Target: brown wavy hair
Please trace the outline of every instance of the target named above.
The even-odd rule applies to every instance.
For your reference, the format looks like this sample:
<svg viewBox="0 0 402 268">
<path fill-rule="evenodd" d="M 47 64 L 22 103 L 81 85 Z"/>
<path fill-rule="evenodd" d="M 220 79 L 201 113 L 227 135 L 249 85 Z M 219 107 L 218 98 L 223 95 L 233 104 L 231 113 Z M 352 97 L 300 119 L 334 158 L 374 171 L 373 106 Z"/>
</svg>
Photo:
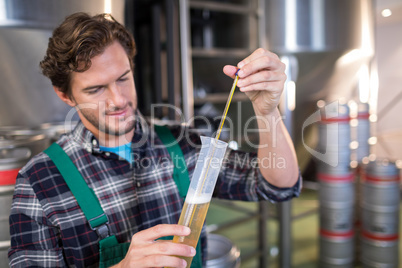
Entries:
<svg viewBox="0 0 402 268">
<path fill-rule="evenodd" d="M 91 58 L 100 54 L 104 51 L 107 46 L 117 40 L 122 46 L 127 54 L 131 67 L 134 67 L 133 59 L 136 53 L 136 49 L 134 39 L 132 35 L 124 26 L 119 23 L 109 14 L 102 14 L 91 16 L 89 14 L 80 12 L 68 16 L 61 25 L 54 30 L 52 36 L 49 40 L 48 47 L 44 59 L 40 62 L 40 66 L 44 75 L 50 79 L 53 86 L 57 87 L 61 91 L 71 98 L 71 76 L 72 72 L 83 72 L 89 69 L 91 65 Z"/>
</svg>

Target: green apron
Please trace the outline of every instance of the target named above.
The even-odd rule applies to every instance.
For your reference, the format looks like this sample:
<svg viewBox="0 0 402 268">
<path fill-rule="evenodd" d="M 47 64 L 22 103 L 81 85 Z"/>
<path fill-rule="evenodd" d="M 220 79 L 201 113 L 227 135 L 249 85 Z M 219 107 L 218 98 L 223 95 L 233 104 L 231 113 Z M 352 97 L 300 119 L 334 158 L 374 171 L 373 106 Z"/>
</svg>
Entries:
<svg viewBox="0 0 402 268">
<path fill-rule="evenodd" d="M 112 266 L 120 262 L 125 256 L 131 243 L 119 243 L 115 235 L 111 234 L 109 229 L 107 216 L 101 207 L 99 202 L 93 190 L 89 188 L 84 179 L 69 157 L 57 143 L 54 143 L 44 151 L 52 160 L 60 172 L 77 201 L 91 227 L 99 235 L 99 250 L 100 256 L 99 263 L 99 267 L 103 268 Z M 169 129 L 165 126 L 161 126 L 155 125 L 155 130 L 168 151 L 172 159 L 182 159 L 178 165 L 174 165 L 173 178 L 178 188 L 180 196 L 185 199 L 189 185 L 189 176 L 185 160 L 180 147 Z M 196 248 L 196 254 L 193 259 L 191 266 L 193 268 L 198 268 L 202 267 L 201 247 L 199 242 Z M 162 240 L 171 240 L 173 237 L 163 237 Z"/>
</svg>

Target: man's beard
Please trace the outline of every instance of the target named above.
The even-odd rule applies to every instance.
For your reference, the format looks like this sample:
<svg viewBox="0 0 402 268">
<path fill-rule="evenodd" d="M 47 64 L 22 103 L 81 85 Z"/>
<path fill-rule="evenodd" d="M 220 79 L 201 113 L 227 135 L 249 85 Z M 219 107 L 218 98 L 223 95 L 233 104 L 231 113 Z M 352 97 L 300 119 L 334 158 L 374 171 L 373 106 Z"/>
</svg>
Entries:
<svg viewBox="0 0 402 268">
<path fill-rule="evenodd" d="M 134 109 L 133 115 L 130 117 L 125 120 L 130 120 L 125 123 L 125 127 L 123 130 L 119 129 L 115 129 L 110 126 L 107 122 L 103 122 L 101 125 L 100 119 L 96 118 L 92 113 L 88 113 L 84 111 L 87 109 L 82 109 L 81 112 L 83 116 L 88 121 L 95 127 L 100 131 L 106 134 L 116 136 L 121 136 L 126 134 L 133 130 L 135 127 L 135 116 L 136 112 Z M 133 108 L 132 107 L 132 103 L 129 103 L 129 107 Z M 107 118 L 106 114 L 104 118 Z"/>
</svg>

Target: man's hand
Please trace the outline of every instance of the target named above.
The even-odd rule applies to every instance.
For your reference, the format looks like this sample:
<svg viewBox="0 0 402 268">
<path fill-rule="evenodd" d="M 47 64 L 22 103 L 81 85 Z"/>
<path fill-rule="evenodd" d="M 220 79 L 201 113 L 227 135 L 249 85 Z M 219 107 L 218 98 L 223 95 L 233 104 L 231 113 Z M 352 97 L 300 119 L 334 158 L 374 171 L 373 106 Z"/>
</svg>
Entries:
<svg viewBox="0 0 402 268">
<path fill-rule="evenodd" d="M 125 258 L 117 265 L 114 267 L 122 267 L 120 268 L 133 267 L 139 268 L 148 267 L 186 267 L 186 262 L 178 257 L 174 257 L 176 256 L 191 257 L 195 255 L 196 251 L 193 247 L 186 245 L 163 240 L 156 241 L 156 239 L 166 236 L 171 236 L 175 235 L 180 236 L 186 236 L 190 234 L 190 229 L 181 225 L 165 224 L 161 224 L 135 234 L 132 238 L 131 244 Z"/>
<path fill-rule="evenodd" d="M 259 48 L 246 58 L 238 63 L 237 67 L 229 65 L 226 65 L 223 70 L 225 74 L 233 78 L 238 68 L 239 70 L 239 80 L 237 85 L 241 91 L 246 93 L 249 98 L 252 102 L 256 115 L 260 116 L 269 115 L 275 111 L 281 96 L 286 78 L 285 72 L 285 65 L 280 60 L 277 55 L 261 48 Z"/>
<path fill-rule="evenodd" d="M 226 65 L 223 70 L 225 74 L 233 78 L 237 70 L 240 68 L 238 84 L 240 91 L 245 92 L 252 102 L 257 121 L 258 127 L 260 132 L 259 137 L 258 158 L 261 164 L 259 168 L 264 178 L 270 183 L 278 187 L 290 187 L 294 186 L 298 179 L 298 166 L 294 147 L 291 139 L 280 117 L 281 116 L 277 107 L 286 81 L 285 66 L 276 55 L 264 49 L 259 48 L 246 58 L 240 62 L 237 66 Z M 264 165 L 271 156 L 283 159 L 283 165 L 277 166 Z"/>
</svg>

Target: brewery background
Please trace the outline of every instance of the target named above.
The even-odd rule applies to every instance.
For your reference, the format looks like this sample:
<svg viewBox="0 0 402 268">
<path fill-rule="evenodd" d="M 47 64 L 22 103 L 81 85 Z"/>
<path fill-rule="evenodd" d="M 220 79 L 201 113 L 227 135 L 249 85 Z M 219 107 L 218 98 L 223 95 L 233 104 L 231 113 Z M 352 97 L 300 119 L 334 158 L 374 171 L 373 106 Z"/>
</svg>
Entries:
<svg viewBox="0 0 402 268">
<path fill-rule="evenodd" d="M 401 113 L 402 57 L 402 2 L 398 0 L 215 0 L 204 1 L 184 0 L 91 0 L 87 1 L 15 0 L 0 0 L 0 204 L 0 267 L 7 267 L 7 249 L 9 245 L 8 218 L 15 174 L 31 157 L 45 148 L 61 134 L 72 129 L 78 117 L 72 110 L 58 99 L 47 79 L 40 74 L 38 63 L 43 57 L 52 30 L 70 13 L 84 11 L 93 14 L 104 12 L 110 13 L 134 33 L 139 52 L 136 58 L 135 78 L 141 113 L 168 121 L 179 120 L 194 125 L 207 135 L 212 135 L 205 120 L 193 120 L 194 116 L 206 118 L 215 128 L 223 110 L 232 81 L 222 73 L 223 65 L 236 63 L 260 46 L 276 52 L 287 65 L 288 79 L 280 108 L 286 125 L 294 140 L 301 171 L 304 178 L 304 188 L 300 198 L 280 204 L 213 201 L 207 219 L 211 243 L 209 267 L 398 267 L 402 264 L 400 252 L 400 160 L 402 156 L 402 121 L 397 117 Z M 235 132 L 223 132 L 223 139 L 229 140 L 232 148 L 251 150 L 250 141 L 256 143 L 255 133 L 243 134 L 244 126 L 253 115 L 251 105 L 242 93 L 236 92 L 229 114 Z M 172 109 L 153 108 L 152 104 L 169 104 L 180 109 L 181 114 Z"/>
</svg>

